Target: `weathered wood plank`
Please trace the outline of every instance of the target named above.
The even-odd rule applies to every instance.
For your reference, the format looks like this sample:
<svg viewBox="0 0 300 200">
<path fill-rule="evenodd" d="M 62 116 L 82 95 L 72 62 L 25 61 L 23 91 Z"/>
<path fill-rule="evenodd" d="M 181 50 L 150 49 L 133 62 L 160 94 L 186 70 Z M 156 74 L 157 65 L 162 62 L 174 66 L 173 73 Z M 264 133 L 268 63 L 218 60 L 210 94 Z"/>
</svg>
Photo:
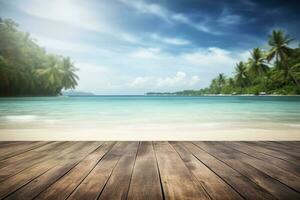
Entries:
<svg viewBox="0 0 300 200">
<path fill-rule="evenodd" d="M 42 146 L 46 144 L 48 144 L 51 142 L 18 142 L 20 143 L 15 143 L 4 145 L 6 146 L 0 146 L 2 147 L 0 150 L 0 160 L 3 160 L 29 151 L 33 149 L 35 149 Z"/>
<path fill-rule="evenodd" d="M 271 156 L 285 160 L 286 162 L 290 162 L 298 166 L 300 166 L 299 160 L 295 158 L 292 156 L 286 154 L 282 152 L 268 148 L 264 145 L 260 144 L 257 142 L 242 142 L 242 143 L 247 145 L 251 148 L 260 152 L 267 154 Z"/>
<path fill-rule="evenodd" d="M 128 143 L 127 147 L 123 149 L 123 153 L 121 157 L 111 175 L 105 187 L 100 195 L 99 200 L 116 199 L 126 199 L 127 197 L 133 169 L 138 149 L 139 143 L 140 142 L 128 142 Z"/>
<path fill-rule="evenodd" d="M 227 147 L 232 148 L 236 150 L 244 153 L 248 155 L 259 159 L 268 163 L 269 164 L 271 163 L 277 166 L 282 169 L 294 174 L 299 177 L 300 177 L 300 167 L 293 164 L 284 160 L 274 157 L 270 156 L 270 155 L 259 152 L 252 148 L 242 143 L 236 142 L 223 142 L 221 143 L 227 146 Z"/>
<path fill-rule="evenodd" d="M 13 157 L 3 160 L 0 161 L 0 169 L 4 168 L 2 167 L 7 167 L 10 165 L 15 167 L 17 165 L 21 163 L 22 164 L 24 164 L 24 161 L 28 161 L 26 163 L 30 162 L 31 159 L 35 159 L 36 158 L 35 156 L 40 157 L 46 152 L 52 153 L 51 152 L 51 151 L 56 149 L 63 145 L 63 144 L 70 145 L 71 142 L 52 142 L 54 143 L 47 144 L 43 146 L 32 150 L 28 152 L 23 153 Z"/>
<path fill-rule="evenodd" d="M 57 157 L 46 161 L 34 166 L 27 169 L 11 177 L 10 177 L 1 183 L 0 188 L 0 199 L 5 197 L 7 196 L 18 189 L 46 172 L 55 166 L 59 161 L 61 162 L 66 158 L 70 158 L 73 159 L 72 156 L 74 157 L 73 153 L 71 153 L 70 157 L 68 156 L 68 152 L 74 152 L 74 150 L 76 150 L 77 152 L 78 153 L 86 151 L 91 148 L 90 146 L 86 145 L 80 149 L 80 150 L 73 149 L 73 150 L 69 151 L 69 149 L 67 149 L 66 153 L 65 150 L 61 150 L 61 154 L 60 157 L 57 153 Z M 75 155 L 78 156 L 78 154 Z"/>
<path fill-rule="evenodd" d="M 67 200 L 73 200 L 90 199 L 88 200 L 98 199 L 99 196 L 104 187 L 112 173 L 115 167 L 123 153 L 121 152 L 129 145 L 125 142 L 117 142 L 107 154 L 100 161 L 97 165 L 91 172 L 76 189 L 70 196 Z"/>
<path fill-rule="evenodd" d="M 274 179 L 252 166 L 247 163 L 242 162 L 247 155 L 243 153 L 238 152 L 220 143 L 216 142 L 197 142 L 197 145 L 206 151 L 225 163 L 247 177 L 258 185 L 266 190 L 275 197 L 279 199 L 300 199 L 300 195 L 296 192 L 285 185 Z"/>
<path fill-rule="evenodd" d="M 267 164 L 263 161 L 252 157 L 247 156 L 243 156 L 242 158 L 241 156 L 242 161 L 249 164 L 265 173 L 290 187 L 299 192 L 300 192 L 300 178 L 292 173 L 286 171 L 274 165 Z M 256 142 L 252 144 L 256 144 L 259 142 Z M 249 142 L 248 145 L 250 145 Z"/>
<path fill-rule="evenodd" d="M 36 141 L 1 141 L 0 144 L 0 150 L 7 148 L 9 148 L 13 146 L 19 146 L 21 144 L 29 144 L 36 143 Z"/>
<path fill-rule="evenodd" d="M 138 200 L 143 199 L 154 199 L 159 200 L 164 198 L 162 193 L 160 179 L 155 156 L 152 142 L 141 142 L 140 145 L 137 156 L 132 176 L 128 197 L 128 199 Z"/>
<path fill-rule="evenodd" d="M 259 144 L 265 145 L 267 147 L 272 149 L 276 151 L 278 151 L 291 156 L 297 159 L 298 160 L 300 160 L 300 155 L 299 148 L 295 148 L 292 146 L 288 146 L 278 143 L 271 142 L 267 141 L 262 141 L 264 142 L 256 142 Z"/>
<path fill-rule="evenodd" d="M 56 158 L 56 161 L 62 159 L 62 160 L 58 162 L 55 166 L 23 187 L 8 197 L 7 199 L 32 199 L 64 175 L 70 170 L 74 167 L 92 151 L 101 144 L 95 144 L 98 146 L 92 145 L 94 144 L 90 145 L 86 142 L 81 142 L 82 147 L 74 145 L 68 151 L 64 152 L 63 157 Z M 103 145 L 98 148 L 103 148 Z"/>
<path fill-rule="evenodd" d="M 228 184 L 232 186 L 235 190 L 239 192 L 240 195 L 247 199 L 274 199 L 274 197 L 268 192 L 264 189 L 260 187 L 249 179 L 249 178 L 243 175 L 227 165 L 209 154 L 194 144 L 190 142 L 184 142 L 184 144 L 194 155 L 219 176 Z"/>
<path fill-rule="evenodd" d="M 282 143 L 288 146 L 293 146 L 298 149 L 300 148 L 300 141 L 275 141 L 278 142 Z"/>
<path fill-rule="evenodd" d="M 44 150 L 48 150 L 46 152 L 33 150 L 33 151 L 29 153 L 25 153 L 27 154 L 27 156 L 21 155 L 7 159 L 8 160 L 6 160 L 2 162 L 7 163 L 6 165 L 2 163 L 1 162 L 0 177 L 0 181 L 2 181 L 8 178 L 9 177 L 14 175 L 30 167 L 47 160 L 51 158 L 56 155 L 59 151 L 64 149 L 70 146 L 73 143 L 66 143 L 59 142 L 55 143 L 52 143 L 43 147 Z"/>
<path fill-rule="evenodd" d="M 186 166 L 175 150 L 173 148 L 168 142 L 154 142 L 154 147 L 156 155 L 162 183 L 164 195 L 167 199 L 211 199 L 206 192 Z"/>
<path fill-rule="evenodd" d="M 38 142 L 22 142 L 0 142 L 0 150 L 7 158 L 0 160 L 0 198 L 13 199 L 91 199 L 239 199 L 243 198 L 250 199 L 299 199 L 300 167 L 298 156 L 300 141 L 288 142 L 279 141 L 255 142 L 141 142 L 53 142 L 39 146 L 35 146 Z M 16 151 L 11 150 L 15 147 Z"/>
<path fill-rule="evenodd" d="M 33 144 L 39 142 L 37 141 L 1 141 L 0 144 L 0 152 L 4 150 L 6 149 L 4 148 L 8 148 L 6 150 L 10 149 L 12 147 L 16 147 L 20 146 Z"/>
<path fill-rule="evenodd" d="M 171 142 L 175 149 L 179 154 L 186 165 L 189 169 L 203 186 L 205 189 L 209 194 L 212 199 L 218 199 L 223 200 L 227 199 L 230 200 L 239 199 L 243 199 L 240 195 L 217 175 L 201 162 L 191 154 L 185 146 L 180 142 Z"/>
<path fill-rule="evenodd" d="M 26 142 L 24 141 L 1 141 L 0 143 L 0 147 L 2 147 L 3 145 L 16 143 Z M 30 142 L 32 141 L 27 141 Z"/>
<path fill-rule="evenodd" d="M 265 141 L 263 142 L 274 146 L 280 147 L 278 148 L 283 148 L 289 151 L 300 152 L 300 143 L 297 145 L 295 145 L 295 144 L 291 142 L 277 141 Z"/>
<path fill-rule="evenodd" d="M 114 143 L 112 142 L 107 142 L 102 145 L 104 146 L 99 146 L 103 143 L 98 141 L 97 146 L 95 151 L 95 147 L 92 152 L 88 152 L 88 155 L 77 165 L 73 168 L 66 174 L 48 188 L 38 195 L 35 199 L 54 199 L 59 200 L 66 199 L 90 172 L 102 158 L 112 147 Z M 77 155 L 78 156 L 77 152 L 74 156 L 75 159 Z"/>
</svg>

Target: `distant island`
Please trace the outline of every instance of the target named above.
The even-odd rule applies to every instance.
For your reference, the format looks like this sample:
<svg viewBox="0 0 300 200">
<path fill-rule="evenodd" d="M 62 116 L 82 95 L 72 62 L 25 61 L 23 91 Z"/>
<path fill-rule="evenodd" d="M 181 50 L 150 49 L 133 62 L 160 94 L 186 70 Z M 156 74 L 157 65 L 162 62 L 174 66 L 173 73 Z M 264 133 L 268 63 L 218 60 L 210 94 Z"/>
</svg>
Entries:
<svg viewBox="0 0 300 200">
<path fill-rule="evenodd" d="M 175 92 L 165 92 L 167 93 L 151 92 L 147 93 L 148 96 L 190 96 L 213 95 L 300 95 L 300 43 L 297 48 L 292 48 L 289 46 L 290 42 L 294 40 L 287 35 L 281 30 L 274 30 L 268 37 L 268 49 L 263 50 L 259 48 L 255 48 L 252 50 L 250 58 L 246 61 L 241 61 L 236 64 L 234 75 L 233 77 L 227 77 L 222 73 L 212 80 L 208 87 L 197 90 L 187 90 Z"/>
<path fill-rule="evenodd" d="M 90 92 L 88 92 L 80 91 L 71 90 L 69 91 L 63 91 L 62 94 L 64 96 L 93 96 L 96 95 Z"/>
<path fill-rule="evenodd" d="M 183 90 L 185 91 L 171 92 L 149 92 L 144 95 L 147 96 L 183 96 L 287 96 L 281 94 L 268 94 L 264 92 L 262 92 L 258 94 L 221 94 L 214 94 L 204 93 L 200 91 L 202 90 Z M 288 96 L 294 96 L 294 94 L 293 94 L 289 95 L 286 95 Z M 297 94 L 296 96 L 298 96 Z"/>
</svg>

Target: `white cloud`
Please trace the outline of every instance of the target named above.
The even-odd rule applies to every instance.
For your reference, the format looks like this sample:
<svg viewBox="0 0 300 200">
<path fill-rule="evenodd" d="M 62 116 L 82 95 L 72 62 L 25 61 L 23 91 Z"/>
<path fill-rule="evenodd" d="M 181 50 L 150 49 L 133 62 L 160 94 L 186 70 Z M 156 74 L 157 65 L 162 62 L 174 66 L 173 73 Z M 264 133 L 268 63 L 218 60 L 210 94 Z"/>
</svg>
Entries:
<svg viewBox="0 0 300 200">
<path fill-rule="evenodd" d="M 140 48 L 138 49 L 128 55 L 133 58 L 146 59 L 152 59 L 157 57 L 160 51 L 160 49 L 158 48 Z"/>
<path fill-rule="evenodd" d="M 207 25 L 206 24 L 205 20 L 204 20 L 201 22 L 197 22 L 197 23 L 193 21 L 189 18 L 183 14 L 180 14 L 176 13 L 178 14 L 173 14 L 172 17 L 174 20 L 182 23 L 192 27 L 200 31 L 208 33 L 215 35 L 220 35 L 221 33 L 217 31 L 213 30 Z"/>
<path fill-rule="evenodd" d="M 139 43 L 140 42 L 140 38 L 139 38 L 136 36 L 126 33 L 121 33 L 120 36 L 122 39 L 128 42 L 133 43 Z"/>
<path fill-rule="evenodd" d="M 190 82 L 189 82 L 191 86 L 192 86 L 198 83 L 200 80 L 199 76 L 195 75 L 191 77 Z"/>
<path fill-rule="evenodd" d="M 121 2 L 133 8 L 142 13 L 151 14 L 163 19 L 167 21 L 169 20 L 168 14 L 169 14 L 167 10 L 159 5 L 157 4 L 148 4 L 142 1 L 136 0 L 137 1 L 129 0 L 118 0 Z"/>
<path fill-rule="evenodd" d="M 242 17 L 238 15 L 234 14 L 231 13 L 228 9 L 224 9 L 221 14 L 218 20 L 218 22 L 222 24 L 223 25 L 232 25 L 240 23 L 242 21 Z"/>
<path fill-rule="evenodd" d="M 219 22 L 225 25 L 237 24 L 241 21 L 241 17 L 238 15 L 225 15 L 227 16 L 222 16 L 219 20 Z"/>
<path fill-rule="evenodd" d="M 148 88 L 149 90 L 154 89 L 166 89 L 164 90 L 172 89 L 189 88 L 194 86 L 199 83 L 200 79 L 197 75 L 191 76 L 192 77 L 187 76 L 185 72 L 178 71 L 174 76 L 160 77 L 150 76 L 146 76 L 136 77 L 133 81 L 129 83 L 129 86 L 135 88 Z"/>
<path fill-rule="evenodd" d="M 167 37 L 163 37 L 156 34 L 151 34 L 150 38 L 151 36 L 151 38 L 160 42 L 162 42 L 173 45 L 186 45 L 190 44 L 190 41 L 183 39 L 179 38 Z"/>
<path fill-rule="evenodd" d="M 217 67 L 223 67 L 221 68 L 228 67 L 232 67 L 240 58 L 240 54 L 236 55 L 230 51 L 215 47 L 210 47 L 207 49 L 200 49 L 196 51 L 189 53 L 184 53 L 182 56 L 186 61 L 192 64 L 204 67 L 214 68 Z"/>
<path fill-rule="evenodd" d="M 191 25 L 192 21 L 191 23 L 190 19 L 185 16 L 185 15 L 177 13 L 178 14 L 173 14 L 172 17 L 173 19 L 179 22 Z"/>
<path fill-rule="evenodd" d="M 186 73 L 182 72 L 177 72 L 175 76 L 174 77 L 170 77 L 160 78 L 157 80 L 157 86 L 160 87 L 172 87 L 177 85 L 178 84 L 185 84 L 186 80 Z"/>
<path fill-rule="evenodd" d="M 169 44 L 178 45 L 185 45 L 190 44 L 190 42 L 186 40 L 178 38 L 164 38 L 164 39 L 163 41 Z"/>
</svg>

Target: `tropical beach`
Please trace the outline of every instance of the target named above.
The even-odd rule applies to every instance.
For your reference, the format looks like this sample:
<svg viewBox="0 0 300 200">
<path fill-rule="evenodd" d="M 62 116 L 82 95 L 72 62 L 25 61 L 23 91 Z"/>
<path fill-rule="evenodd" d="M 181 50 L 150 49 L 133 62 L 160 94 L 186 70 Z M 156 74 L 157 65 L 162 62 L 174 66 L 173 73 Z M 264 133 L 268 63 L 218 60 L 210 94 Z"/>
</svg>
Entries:
<svg viewBox="0 0 300 200">
<path fill-rule="evenodd" d="M 212 80 L 208 87 L 197 90 L 187 90 L 175 92 L 148 92 L 144 95 L 96 95 L 92 93 L 73 91 L 78 84 L 79 76 L 75 74 L 78 70 L 70 58 L 48 53 L 36 44 L 34 39 L 30 38 L 29 34 L 19 31 L 16 23 L 8 19 L 1 20 L 2 32 L 5 39 L 2 43 L 8 47 L 3 49 L 2 64 L 2 83 L 0 105 L 1 114 L 0 118 L 1 140 L 134 140 L 300 140 L 300 135 L 299 88 L 300 53 L 299 48 L 290 48 L 289 43 L 294 40 L 282 30 L 273 30 L 268 36 L 268 49 L 253 48 L 247 61 L 241 61 L 236 64 L 233 77 L 227 77 L 222 73 Z M 22 52 L 23 56 L 14 55 L 10 49 L 9 45 L 14 45 L 15 50 Z M 175 80 L 180 80 L 186 76 L 182 73 L 177 73 Z M 33 59 L 29 59 L 29 55 L 34 55 Z M 23 62 L 28 63 L 24 67 Z"/>
<path fill-rule="evenodd" d="M 291 0 L 221 0 L 217 1 L 201 0 L 88 0 L 0 0 L 0 200 L 214 200 L 300 200 L 300 23 L 300 5 Z"/>
<path fill-rule="evenodd" d="M 300 140 L 300 118 L 300 96 L 280 96 L 276 97 L 260 96 L 241 97 L 235 96 L 224 97 L 220 96 L 204 97 L 181 97 L 125 96 L 64 96 L 62 97 L 46 97 L 2 98 L 0 102 L 0 118 L 1 140 L 120 140 Z"/>
</svg>

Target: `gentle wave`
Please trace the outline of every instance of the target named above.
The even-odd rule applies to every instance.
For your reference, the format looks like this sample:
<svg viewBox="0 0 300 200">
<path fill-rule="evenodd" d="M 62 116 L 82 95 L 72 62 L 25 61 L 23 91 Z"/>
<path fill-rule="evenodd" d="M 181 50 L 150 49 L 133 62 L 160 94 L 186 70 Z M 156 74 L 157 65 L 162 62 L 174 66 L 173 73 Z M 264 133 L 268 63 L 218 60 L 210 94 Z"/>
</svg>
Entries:
<svg viewBox="0 0 300 200">
<path fill-rule="evenodd" d="M 5 119 L 10 121 L 25 122 L 35 121 L 40 117 L 36 115 L 8 115 L 10 116 L 5 116 Z"/>
<path fill-rule="evenodd" d="M 291 127 L 299 127 L 300 129 L 300 124 L 294 124 L 288 123 L 290 124 L 285 124 Z"/>
</svg>

